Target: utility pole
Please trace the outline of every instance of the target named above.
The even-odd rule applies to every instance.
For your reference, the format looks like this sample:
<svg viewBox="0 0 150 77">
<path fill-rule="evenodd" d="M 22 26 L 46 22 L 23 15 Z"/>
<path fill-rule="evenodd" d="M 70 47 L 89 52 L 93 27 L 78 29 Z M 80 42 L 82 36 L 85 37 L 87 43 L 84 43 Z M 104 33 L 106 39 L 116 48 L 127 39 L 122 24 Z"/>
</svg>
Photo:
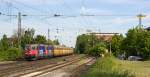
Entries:
<svg viewBox="0 0 150 77">
<path fill-rule="evenodd" d="M 50 35 L 49 32 L 50 34 L 50 29 L 48 29 L 48 46 L 50 42 L 49 43 L 50 39 Z"/>
<path fill-rule="evenodd" d="M 57 28 L 56 31 L 57 35 L 55 37 L 56 41 L 59 41 L 59 37 L 58 39 L 59 36 L 58 33 L 59 35 L 59 30 L 61 29 Z"/>
<path fill-rule="evenodd" d="M 62 30 L 61 28 L 57 28 L 56 30 L 57 36 L 55 36 L 56 40 L 59 41 L 59 34 L 61 30 L 63 31 L 64 31 L 63 27 Z"/>
<path fill-rule="evenodd" d="M 57 27 L 56 31 L 57 35 L 56 40 L 58 40 L 58 36 L 60 28 L 59 30 Z"/>
<path fill-rule="evenodd" d="M 7 14 L 9 15 L 5 14 L 4 14 L 0 12 L 0 15 L 13 16 L 17 17 L 18 19 L 18 29 L 17 33 L 18 37 L 18 48 L 21 48 L 21 34 L 22 36 L 21 31 L 22 33 L 21 29 L 22 27 L 21 25 L 22 23 L 21 24 L 22 18 L 20 17 L 24 16 L 28 16 L 24 14 L 22 16 L 21 11 L 20 13 L 19 11 L 17 15 L 13 15 L 9 14 L 11 15 Z"/>
<path fill-rule="evenodd" d="M 142 22 L 142 18 L 146 17 L 146 15 L 140 14 L 136 16 L 139 18 L 139 24 L 137 24 L 141 27 L 143 27 Z"/>
<path fill-rule="evenodd" d="M 112 52 L 111 49 L 111 42 L 109 43 L 110 45 L 110 51 L 109 49 L 111 55 Z"/>
<path fill-rule="evenodd" d="M 21 13 L 19 11 L 18 16 L 18 47 L 21 48 Z"/>
</svg>

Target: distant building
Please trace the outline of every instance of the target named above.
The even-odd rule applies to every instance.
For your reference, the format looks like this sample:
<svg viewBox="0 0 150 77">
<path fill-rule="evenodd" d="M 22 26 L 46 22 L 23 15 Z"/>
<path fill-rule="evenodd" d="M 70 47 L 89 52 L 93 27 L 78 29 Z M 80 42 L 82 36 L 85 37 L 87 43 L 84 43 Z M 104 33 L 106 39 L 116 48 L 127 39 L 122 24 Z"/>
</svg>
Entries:
<svg viewBox="0 0 150 77">
<path fill-rule="evenodd" d="M 112 37 L 115 35 L 119 35 L 119 33 L 87 33 L 89 34 L 93 34 L 94 35 L 99 39 L 107 42 L 111 42 L 112 41 Z"/>
</svg>

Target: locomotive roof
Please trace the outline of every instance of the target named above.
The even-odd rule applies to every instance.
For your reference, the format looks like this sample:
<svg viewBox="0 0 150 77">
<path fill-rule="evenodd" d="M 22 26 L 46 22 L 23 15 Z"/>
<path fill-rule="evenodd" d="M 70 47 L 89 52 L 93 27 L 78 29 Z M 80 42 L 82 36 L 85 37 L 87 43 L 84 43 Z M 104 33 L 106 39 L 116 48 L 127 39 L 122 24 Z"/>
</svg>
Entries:
<svg viewBox="0 0 150 77">
<path fill-rule="evenodd" d="M 71 47 L 67 47 L 59 45 L 51 45 L 39 44 L 26 44 L 26 46 L 40 46 L 38 45 L 43 46 L 47 46 L 45 47 L 50 46 L 51 46 L 55 48 L 69 48 Z"/>
</svg>

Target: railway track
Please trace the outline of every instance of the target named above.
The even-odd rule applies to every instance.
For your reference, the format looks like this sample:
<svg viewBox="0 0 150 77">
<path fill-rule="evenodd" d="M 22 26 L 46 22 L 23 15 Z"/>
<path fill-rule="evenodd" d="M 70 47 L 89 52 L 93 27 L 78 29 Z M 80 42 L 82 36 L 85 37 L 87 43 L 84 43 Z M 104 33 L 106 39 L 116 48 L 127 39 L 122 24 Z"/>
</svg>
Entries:
<svg viewBox="0 0 150 77">
<path fill-rule="evenodd" d="M 19 77 L 38 77 L 36 76 L 41 77 L 41 75 L 42 75 L 48 72 L 52 72 L 60 69 L 68 66 L 76 63 L 79 62 L 84 59 L 88 59 L 86 62 L 78 66 L 77 68 L 81 67 L 81 66 L 91 62 L 95 59 L 93 58 L 85 57 L 82 59 L 77 59 L 69 62 L 65 62 L 61 64 L 55 65 L 51 67 L 50 65 L 50 67 L 41 69 L 33 72 L 21 75 L 16 76 Z M 72 72 L 73 72 L 73 71 L 72 70 Z M 43 75 L 43 77 L 44 77 L 44 76 Z"/>
<path fill-rule="evenodd" d="M 46 68 L 48 68 L 47 64 L 48 65 L 51 66 L 51 67 L 55 65 L 58 65 L 64 62 L 68 62 L 74 60 L 72 59 L 76 59 L 80 57 L 78 56 L 72 56 L 74 55 L 70 56 L 63 57 L 64 61 L 62 60 L 58 62 L 56 61 L 52 61 L 48 59 L 44 60 L 33 61 L 29 62 L 27 61 L 12 63 L 8 64 L 0 65 L 0 67 L 4 67 L 2 68 L 0 68 L 0 77 L 15 77 L 16 76 L 17 77 L 24 74 L 31 72 L 35 71 L 33 70 L 38 70 Z"/>
<path fill-rule="evenodd" d="M 80 75 L 85 73 L 85 71 L 89 70 L 90 67 L 96 62 L 96 58 L 92 58 L 91 60 L 84 63 L 80 65 L 76 68 L 71 71 L 70 70 L 71 74 L 69 77 L 80 77 Z"/>
</svg>

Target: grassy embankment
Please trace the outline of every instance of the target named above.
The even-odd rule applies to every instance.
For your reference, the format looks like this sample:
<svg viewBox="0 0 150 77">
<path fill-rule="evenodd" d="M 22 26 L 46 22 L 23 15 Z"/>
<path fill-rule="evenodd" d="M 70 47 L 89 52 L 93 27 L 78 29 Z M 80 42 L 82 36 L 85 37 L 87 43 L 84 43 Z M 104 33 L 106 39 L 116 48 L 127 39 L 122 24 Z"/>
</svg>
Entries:
<svg viewBox="0 0 150 77">
<path fill-rule="evenodd" d="M 138 62 L 140 61 L 122 61 L 117 59 L 113 57 L 104 57 L 106 58 L 101 58 L 97 60 L 97 62 L 92 66 L 93 67 L 88 70 L 90 71 L 88 71 L 83 75 L 80 77 L 149 77 L 150 75 L 150 61 Z"/>
</svg>

